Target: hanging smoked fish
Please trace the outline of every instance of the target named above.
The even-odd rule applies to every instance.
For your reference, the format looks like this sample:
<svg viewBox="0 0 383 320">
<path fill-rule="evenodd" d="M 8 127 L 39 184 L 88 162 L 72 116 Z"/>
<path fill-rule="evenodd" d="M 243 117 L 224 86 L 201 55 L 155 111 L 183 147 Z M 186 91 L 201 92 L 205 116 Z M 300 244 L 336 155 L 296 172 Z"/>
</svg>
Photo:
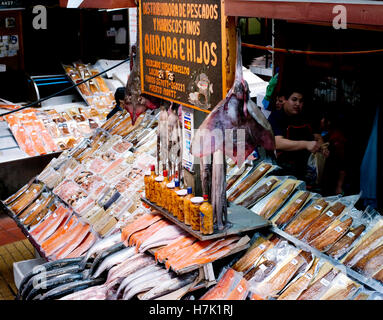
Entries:
<svg viewBox="0 0 383 320">
<path fill-rule="evenodd" d="M 257 146 L 261 146 L 268 150 L 275 150 L 275 141 L 272 129 L 269 123 L 263 114 L 255 104 L 249 97 L 249 90 L 247 82 L 243 78 L 241 50 L 241 39 L 240 30 L 238 27 L 237 32 L 237 56 L 235 80 L 233 85 L 224 99 L 218 103 L 201 125 L 195 134 L 191 147 L 191 151 L 194 156 L 203 157 L 213 153 L 213 162 L 212 175 L 213 179 L 212 188 L 212 203 L 217 223 L 218 230 L 222 230 L 225 227 L 227 214 L 226 185 L 226 172 L 225 157 L 226 155 L 235 161 L 240 167 L 247 157 Z M 224 146 L 227 146 L 227 153 Z"/>
<path fill-rule="evenodd" d="M 133 67 L 129 75 L 127 83 L 125 90 L 125 94 L 124 103 L 121 105 L 130 113 L 132 121 L 132 125 L 134 125 L 137 118 L 144 112 L 148 109 L 157 109 L 160 105 L 160 100 L 151 96 L 144 95 L 141 91 L 140 70 L 140 60 L 139 55 L 140 51 L 139 46 L 140 41 L 139 32 L 140 28 L 137 28 L 136 54 L 135 58 L 131 55 L 130 59 L 133 60 Z"/>
</svg>

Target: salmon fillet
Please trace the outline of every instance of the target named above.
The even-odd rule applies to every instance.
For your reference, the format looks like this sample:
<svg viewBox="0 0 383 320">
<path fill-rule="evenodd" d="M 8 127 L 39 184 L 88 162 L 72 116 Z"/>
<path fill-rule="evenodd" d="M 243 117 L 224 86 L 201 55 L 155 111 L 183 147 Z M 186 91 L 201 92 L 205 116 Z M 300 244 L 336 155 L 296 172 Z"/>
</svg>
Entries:
<svg viewBox="0 0 383 320">
<path fill-rule="evenodd" d="M 85 238 L 76 249 L 75 249 L 65 258 L 72 258 L 81 256 L 86 253 L 91 246 L 96 242 L 97 238 L 93 233 L 94 232 L 89 232 Z"/>
</svg>

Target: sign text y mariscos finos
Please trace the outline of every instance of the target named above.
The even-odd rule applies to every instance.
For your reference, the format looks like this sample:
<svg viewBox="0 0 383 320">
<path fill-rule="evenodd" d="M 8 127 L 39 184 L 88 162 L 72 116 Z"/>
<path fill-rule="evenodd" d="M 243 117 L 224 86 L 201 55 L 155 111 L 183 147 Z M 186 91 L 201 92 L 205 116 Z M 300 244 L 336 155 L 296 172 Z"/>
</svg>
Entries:
<svg viewBox="0 0 383 320">
<path fill-rule="evenodd" d="M 144 2 L 142 9 L 143 15 L 153 16 L 153 29 L 156 33 L 177 34 L 181 34 L 192 37 L 199 36 L 201 31 L 201 24 L 199 20 L 218 20 L 219 16 L 219 6 L 215 4 L 187 3 L 172 3 Z M 168 35 L 154 34 L 147 33 L 144 37 L 144 53 L 166 58 L 179 59 L 183 61 L 191 62 L 208 65 L 215 67 L 218 61 L 217 56 L 217 43 L 199 40 L 183 37 L 172 37 Z"/>
</svg>

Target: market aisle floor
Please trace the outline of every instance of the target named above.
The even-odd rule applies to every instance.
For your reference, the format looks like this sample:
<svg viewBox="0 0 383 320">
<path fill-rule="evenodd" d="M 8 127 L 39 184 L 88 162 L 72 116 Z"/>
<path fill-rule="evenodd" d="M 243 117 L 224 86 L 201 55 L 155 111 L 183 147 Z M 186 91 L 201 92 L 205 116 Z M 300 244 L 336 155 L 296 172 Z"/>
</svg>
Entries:
<svg viewBox="0 0 383 320">
<path fill-rule="evenodd" d="M 25 236 L 20 229 L 12 219 L 6 215 L 2 214 L 0 214 L 0 246 L 17 241 L 22 240 L 27 238 Z"/>
<path fill-rule="evenodd" d="M 14 282 L 13 263 L 16 262 L 35 258 L 34 253 L 34 248 L 26 238 L 25 236 L 17 226 L 15 222 L 9 217 L 3 214 L 0 214 L 0 300 L 14 300 L 17 290 Z"/>
<path fill-rule="evenodd" d="M 27 239 L 19 241 L 14 242 L 1 246 L 0 247 L 0 300 L 14 300 L 17 293 L 17 289 L 14 282 L 13 263 L 16 262 L 35 258 L 34 253 L 34 248 Z"/>
</svg>

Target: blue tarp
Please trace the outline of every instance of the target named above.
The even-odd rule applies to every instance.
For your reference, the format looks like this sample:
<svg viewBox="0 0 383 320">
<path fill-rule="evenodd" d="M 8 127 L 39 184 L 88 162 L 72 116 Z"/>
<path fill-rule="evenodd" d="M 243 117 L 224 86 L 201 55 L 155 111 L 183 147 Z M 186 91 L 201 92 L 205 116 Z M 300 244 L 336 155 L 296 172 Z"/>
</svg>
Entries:
<svg viewBox="0 0 383 320">
<path fill-rule="evenodd" d="M 375 208 L 377 207 L 377 173 L 378 143 L 378 129 L 379 107 L 376 112 L 375 118 L 373 126 L 366 150 L 364 155 L 360 169 L 360 189 L 362 193 L 361 199 L 363 199 L 365 205 L 369 205 Z"/>
</svg>

